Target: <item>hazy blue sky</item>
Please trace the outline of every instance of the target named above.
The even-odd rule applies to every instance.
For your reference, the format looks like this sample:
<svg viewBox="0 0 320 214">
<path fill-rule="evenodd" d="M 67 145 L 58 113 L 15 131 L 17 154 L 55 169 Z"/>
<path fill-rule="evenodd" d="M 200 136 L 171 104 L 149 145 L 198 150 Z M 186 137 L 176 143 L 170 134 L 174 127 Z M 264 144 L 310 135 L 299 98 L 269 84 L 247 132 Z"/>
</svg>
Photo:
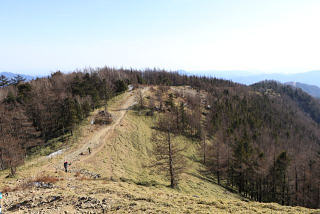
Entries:
<svg viewBox="0 0 320 214">
<path fill-rule="evenodd" d="M 252 72 L 301 72 L 311 70 L 320 69 L 320 29 L 319 25 L 320 17 L 320 0 L 177 0 L 110 0 L 0 0 L 0 71 L 5 71 L 29 73 L 47 73 L 58 69 L 67 71 L 88 66 L 95 67 L 100 66 L 131 67 L 140 68 L 153 67 L 170 69 L 201 70 L 244 70 Z"/>
</svg>

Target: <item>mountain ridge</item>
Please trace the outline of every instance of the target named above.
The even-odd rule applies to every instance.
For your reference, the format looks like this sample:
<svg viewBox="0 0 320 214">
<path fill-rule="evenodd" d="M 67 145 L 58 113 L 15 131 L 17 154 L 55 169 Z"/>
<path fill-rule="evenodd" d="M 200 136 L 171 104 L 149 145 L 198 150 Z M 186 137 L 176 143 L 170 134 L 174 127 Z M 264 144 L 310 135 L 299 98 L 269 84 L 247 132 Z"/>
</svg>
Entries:
<svg viewBox="0 0 320 214">
<path fill-rule="evenodd" d="M 320 71 L 317 70 L 298 73 L 289 74 L 273 73 L 269 74 L 267 73 L 261 74 L 257 74 L 253 72 L 242 71 L 232 70 L 234 71 L 191 71 L 193 72 L 185 71 L 184 72 L 189 75 L 194 75 L 212 77 L 221 78 L 226 80 L 230 80 L 242 84 L 249 85 L 265 80 L 274 80 L 278 81 L 282 83 L 289 82 L 301 82 L 306 84 L 315 85 L 320 87 Z"/>
<path fill-rule="evenodd" d="M 320 98 L 320 87 L 319 87 L 315 85 L 311 85 L 299 82 L 286 82 L 285 85 L 289 85 L 295 87 L 295 88 L 299 88 L 306 92 L 312 96 L 316 98 Z"/>
</svg>

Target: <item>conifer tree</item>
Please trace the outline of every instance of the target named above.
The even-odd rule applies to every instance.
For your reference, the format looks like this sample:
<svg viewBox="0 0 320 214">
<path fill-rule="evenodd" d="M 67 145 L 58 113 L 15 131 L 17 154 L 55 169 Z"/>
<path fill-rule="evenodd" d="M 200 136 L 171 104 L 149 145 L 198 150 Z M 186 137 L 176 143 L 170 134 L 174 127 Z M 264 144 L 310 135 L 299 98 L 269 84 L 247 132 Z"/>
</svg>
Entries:
<svg viewBox="0 0 320 214">
<path fill-rule="evenodd" d="M 176 141 L 174 136 L 176 131 L 174 122 L 171 118 L 175 115 L 171 113 L 166 113 L 158 122 L 158 131 L 153 134 L 152 141 L 154 144 L 153 153 L 155 156 L 155 161 L 152 166 L 156 168 L 159 172 L 163 173 L 169 177 L 170 181 L 170 187 L 173 188 L 177 186 L 181 175 L 184 171 L 186 166 L 186 159 L 184 155 L 183 156 L 183 151 L 185 151 L 185 146 L 181 145 L 181 142 Z"/>
<path fill-rule="evenodd" d="M 0 75 L 0 87 L 3 87 L 9 85 L 10 81 L 9 80 L 6 76 L 2 75 Z"/>
</svg>

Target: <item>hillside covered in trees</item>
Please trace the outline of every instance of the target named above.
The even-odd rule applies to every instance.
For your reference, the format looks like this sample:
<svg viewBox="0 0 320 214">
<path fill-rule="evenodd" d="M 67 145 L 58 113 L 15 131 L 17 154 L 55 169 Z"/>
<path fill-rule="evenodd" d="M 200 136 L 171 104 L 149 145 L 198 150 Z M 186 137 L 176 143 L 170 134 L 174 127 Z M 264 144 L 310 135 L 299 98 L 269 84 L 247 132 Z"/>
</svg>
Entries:
<svg viewBox="0 0 320 214">
<path fill-rule="evenodd" d="M 301 90 L 270 81 L 258 83 L 251 86 L 246 86 L 223 80 L 203 77 L 179 75 L 178 73 L 155 70 L 138 71 L 134 70 L 102 68 L 75 72 L 68 74 L 57 72 L 46 78 L 41 78 L 27 82 L 20 80 L 13 81 L 1 80 L 0 97 L 0 127 L 2 135 L 0 137 L 0 169 L 10 168 L 13 177 L 17 167 L 22 164 L 26 156 L 31 155 L 39 148 L 46 146 L 55 138 L 64 137 L 63 142 L 68 145 L 68 136 L 73 134 L 73 129 L 95 109 L 105 105 L 109 99 L 127 90 L 129 86 L 147 85 L 154 88 L 148 104 L 144 103 L 147 99 L 140 95 L 139 108 L 147 110 L 148 115 L 153 116 L 155 112 L 160 121 L 154 126 L 157 133 L 153 137 L 156 144 L 154 154 L 159 165 L 168 158 L 174 163 L 162 170 L 170 170 L 171 187 L 179 186 L 178 175 L 183 173 L 183 148 L 172 144 L 172 149 L 168 155 L 164 155 L 166 143 L 171 143 L 171 137 L 181 135 L 198 144 L 198 151 L 193 154 L 195 159 L 204 166 L 201 173 L 220 185 L 253 200 L 261 202 L 276 202 L 283 205 L 320 208 L 320 106 L 319 102 Z"/>
</svg>

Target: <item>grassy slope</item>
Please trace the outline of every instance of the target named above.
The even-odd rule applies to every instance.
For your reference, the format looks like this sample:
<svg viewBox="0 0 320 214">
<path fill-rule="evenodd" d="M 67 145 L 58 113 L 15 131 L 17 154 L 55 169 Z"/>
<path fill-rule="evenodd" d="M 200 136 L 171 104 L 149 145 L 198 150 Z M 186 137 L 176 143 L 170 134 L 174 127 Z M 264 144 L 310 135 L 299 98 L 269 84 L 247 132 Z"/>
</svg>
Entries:
<svg viewBox="0 0 320 214">
<path fill-rule="evenodd" d="M 284 207 L 277 204 L 261 204 L 253 202 L 245 202 L 237 195 L 229 192 L 219 186 L 207 181 L 201 175 L 198 171 L 202 167 L 199 163 L 192 161 L 191 154 L 195 154 L 196 147 L 196 143 L 189 140 L 183 137 L 178 137 L 179 140 L 188 144 L 190 151 L 185 155 L 189 156 L 189 168 L 187 172 L 180 183 L 178 190 L 172 190 L 166 187 L 169 183 L 165 180 L 163 175 L 151 174 L 149 169 L 142 166 L 150 162 L 150 157 L 149 152 L 152 147 L 152 142 L 150 142 L 150 137 L 152 132 L 153 118 L 144 116 L 139 116 L 134 112 L 131 111 L 127 116 L 124 125 L 117 130 L 117 138 L 113 141 L 114 149 L 110 156 L 114 157 L 114 164 L 115 168 L 113 176 L 118 176 L 127 179 L 131 179 L 133 182 L 132 186 L 134 187 L 134 183 L 150 183 L 152 180 L 159 184 L 157 187 L 145 188 L 145 196 L 157 194 L 158 191 L 168 195 L 172 194 L 172 198 L 168 202 L 167 198 L 155 197 L 162 203 L 166 202 L 175 206 L 182 207 L 179 209 L 184 209 L 183 212 L 214 212 L 242 212 L 246 213 L 249 211 L 256 212 L 285 212 L 289 211 L 296 212 L 308 212 L 302 208 L 296 208 Z M 163 210 L 172 211 L 172 209 L 168 209 L 164 205 Z"/>
<path fill-rule="evenodd" d="M 181 136 L 175 139 L 190 145 L 186 155 L 189 157 L 189 167 L 187 172 L 183 177 L 178 190 L 173 190 L 167 187 L 169 184 L 164 175 L 160 175 L 146 167 L 150 162 L 152 157 L 150 153 L 152 146 L 150 139 L 154 122 L 154 117 L 140 116 L 135 111 L 129 111 L 125 118 L 119 127 L 115 130 L 114 137 L 100 153 L 95 158 L 95 160 L 85 167 L 90 170 L 97 170 L 108 179 L 119 182 L 130 196 L 128 201 L 124 200 L 125 209 L 139 211 L 152 211 L 194 213 L 201 213 L 214 212 L 223 213 L 228 212 L 241 213 L 255 212 L 278 213 L 285 213 L 289 212 L 296 213 L 309 213 L 312 211 L 302 208 L 294 208 L 281 206 L 277 204 L 262 204 L 255 202 L 245 202 L 237 195 L 229 192 L 219 186 L 207 181 L 199 172 L 201 165 L 197 162 L 192 161 L 192 156 L 195 152 L 197 144 Z M 133 200 L 141 202 L 134 209 L 129 207 Z"/>
<path fill-rule="evenodd" d="M 34 189 L 31 191 L 18 191 L 13 194 L 9 194 L 11 200 L 19 201 L 19 195 L 24 194 L 24 198 L 33 197 L 35 201 L 39 195 L 47 196 L 54 195 L 61 195 L 68 201 L 77 201 L 78 196 L 88 196 L 93 197 L 99 200 L 108 199 L 109 203 L 107 209 L 112 212 L 123 213 L 127 212 L 170 213 L 270 213 L 308 213 L 317 212 L 299 207 L 294 208 L 281 206 L 277 204 L 262 204 L 255 202 L 244 202 L 238 195 L 228 192 L 223 188 L 208 181 L 200 175 L 201 164 L 195 161 L 191 154 L 196 154 L 197 144 L 181 136 L 175 139 L 189 145 L 189 151 L 185 153 L 189 157 L 188 170 L 183 176 L 178 189 L 174 190 L 167 187 L 169 184 L 164 175 L 159 174 L 146 166 L 151 163 L 152 157 L 150 153 L 152 146 L 150 139 L 154 122 L 154 117 L 140 116 L 135 111 L 130 110 L 113 133 L 111 138 L 105 139 L 105 143 L 102 149 L 93 156 L 77 164 L 77 167 L 101 174 L 102 179 L 95 180 L 78 177 L 74 174 L 65 174 L 62 172 L 56 172 L 48 170 L 46 173 L 63 178 L 65 180 L 57 182 L 55 188 L 46 190 L 40 189 Z M 37 167 L 42 165 L 47 160 L 41 159 L 30 161 L 24 166 L 20 168 L 20 176 L 25 177 L 30 176 L 30 169 L 26 173 L 25 170 L 34 168 L 32 174 L 36 174 L 43 173 Z M 70 205 L 62 204 L 58 210 L 49 210 L 53 213 L 59 213 L 65 210 L 75 212 L 75 208 Z M 14 178 L 6 181 L 7 184 L 14 183 Z M 92 209 L 93 213 L 99 211 Z M 34 211 L 41 208 L 33 208 Z M 0 179 L 3 179 L 3 172 Z"/>
</svg>

